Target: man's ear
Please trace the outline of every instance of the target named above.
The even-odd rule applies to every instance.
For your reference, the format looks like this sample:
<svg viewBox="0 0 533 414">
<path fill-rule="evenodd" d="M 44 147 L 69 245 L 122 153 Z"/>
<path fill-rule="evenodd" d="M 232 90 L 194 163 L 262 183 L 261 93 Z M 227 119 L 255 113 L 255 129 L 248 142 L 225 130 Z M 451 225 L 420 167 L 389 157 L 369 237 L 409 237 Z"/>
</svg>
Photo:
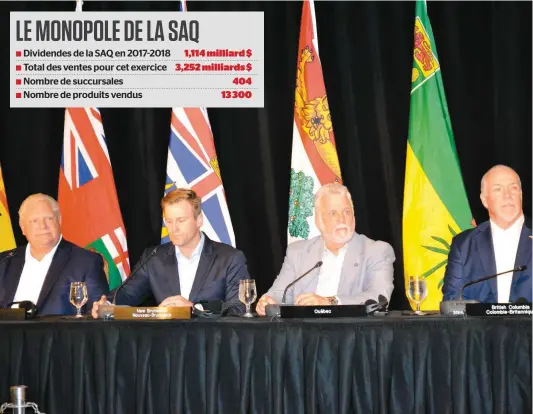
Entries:
<svg viewBox="0 0 533 414">
<path fill-rule="evenodd" d="M 483 193 L 480 194 L 480 199 L 483 205 L 486 209 L 488 209 L 488 205 L 486 195 Z"/>
<path fill-rule="evenodd" d="M 203 223 L 203 213 L 200 213 L 200 214 L 197 219 L 197 227 L 200 228 L 202 227 Z"/>
</svg>

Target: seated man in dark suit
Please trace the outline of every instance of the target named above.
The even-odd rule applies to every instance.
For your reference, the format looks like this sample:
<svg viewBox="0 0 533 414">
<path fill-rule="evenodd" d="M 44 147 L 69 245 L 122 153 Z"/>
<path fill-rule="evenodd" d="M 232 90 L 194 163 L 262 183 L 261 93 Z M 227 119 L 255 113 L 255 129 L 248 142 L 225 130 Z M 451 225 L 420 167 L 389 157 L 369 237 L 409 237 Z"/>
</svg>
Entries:
<svg viewBox="0 0 533 414">
<path fill-rule="evenodd" d="M 522 207 L 522 192 L 520 178 L 514 170 L 506 166 L 498 165 L 489 170 L 484 176 L 481 182 L 481 201 L 488 211 L 490 219 L 473 229 L 466 230 L 453 238 L 444 279 L 443 300 L 457 300 L 462 286 L 469 281 L 517 268 L 523 265 L 528 266 L 525 270 L 502 275 L 487 281 L 469 286 L 463 291 L 463 299 L 467 299 L 490 303 L 509 303 L 521 298 L 532 301 L 532 257 L 531 222 L 524 217 Z"/>
<path fill-rule="evenodd" d="M 30 301 L 37 305 L 39 315 L 67 315 L 76 313 L 76 309 L 70 302 L 70 283 L 75 282 L 86 282 L 88 294 L 88 302 L 84 308 L 91 309 L 93 302 L 108 292 L 108 285 L 103 269 L 103 261 L 102 257 L 77 246 L 63 239 L 61 235 L 61 217 L 58 204 L 52 197 L 42 194 L 35 194 L 28 197 L 22 204 L 19 211 L 19 222 L 22 232 L 28 240 L 28 244 L 0 254 L 0 307 L 11 306 L 11 302 Z"/>
<path fill-rule="evenodd" d="M 152 295 L 160 306 L 191 306 L 202 301 L 224 301 L 226 306 L 236 312 L 243 307 L 238 298 L 240 280 L 249 279 L 245 256 L 242 252 L 228 245 L 210 240 L 200 229 L 203 224 L 203 216 L 201 208 L 201 199 L 194 191 L 186 189 L 177 189 L 168 193 L 162 200 L 161 204 L 164 218 L 171 242 L 160 245 L 156 249 L 152 248 L 146 249 L 138 263 L 143 267 L 136 268 L 117 293 L 117 288 L 111 293 L 110 298 L 102 297 L 99 302 L 93 305 L 93 317 L 98 318 L 98 308 L 116 295 L 115 304 L 119 305 L 138 306 Z"/>
</svg>

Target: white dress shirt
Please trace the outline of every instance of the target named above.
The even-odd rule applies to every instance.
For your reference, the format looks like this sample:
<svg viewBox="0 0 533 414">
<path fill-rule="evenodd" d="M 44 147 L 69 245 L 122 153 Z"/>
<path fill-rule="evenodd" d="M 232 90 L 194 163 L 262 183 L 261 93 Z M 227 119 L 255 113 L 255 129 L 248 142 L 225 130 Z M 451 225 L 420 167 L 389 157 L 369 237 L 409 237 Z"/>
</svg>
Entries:
<svg viewBox="0 0 533 414">
<path fill-rule="evenodd" d="M 58 245 L 61 241 L 62 237 L 60 237 L 59 241 L 52 250 L 48 253 L 39 261 L 32 256 L 30 245 L 28 244 L 25 251 L 25 262 L 13 301 L 15 302 L 27 300 L 37 304 L 39 296 L 54 255 L 57 249 Z M 13 306 L 18 308 L 18 305 Z"/>
<path fill-rule="evenodd" d="M 320 269 L 319 277 L 317 287 L 315 292 L 316 294 L 324 297 L 335 296 L 337 295 L 344 259 L 348 248 L 348 243 L 339 250 L 337 256 L 329 250 L 324 243 L 322 255 L 322 261 L 323 263 Z"/>
<path fill-rule="evenodd" d="M 192 254 L 190 258 L 188 258 L 182 254 L 177 246 L 175 248 L 178 265 L 179 279 L 181 296 L 188 300 L 196 274 L 204 244 L 205 237 L 201 231 L 201 237 L 199 242 Z"/>
<path fill-rule="evenodd" d="M 524 216 L 521 216 L 512 226 L 505 230 L 496 225 L 492 220 L 490 222 L 495 259 L 496 269 L 496 273 L 498 273 L 513 269 L 515 265 L 520 236 L 524 221 Z M 511 286 L 514 273 L 510 273 L 496 277 L 497 278 L 498 303 L 509 303 Z"/>
</svg>

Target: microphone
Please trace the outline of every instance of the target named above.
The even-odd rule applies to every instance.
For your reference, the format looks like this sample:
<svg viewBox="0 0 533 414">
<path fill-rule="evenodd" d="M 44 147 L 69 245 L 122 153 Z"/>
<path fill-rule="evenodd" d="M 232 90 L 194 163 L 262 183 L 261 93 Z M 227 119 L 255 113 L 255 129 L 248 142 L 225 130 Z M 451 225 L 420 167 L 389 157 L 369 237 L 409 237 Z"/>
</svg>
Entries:
<svg viewBox="0 0 533 414">
<path fill-rule="evenodd" d="M 11 302 L 5 307 L 10 308 L 14 305 L 19 304 L 18 308 L 20 309 L 24 309 L 25 310 L 26 318 L 27 319 L 35 317 L 37 314 L 37 309 L 36 305 L 32 302 L 27 300 L 22 300 L 24 301 Z"/>
<path fill-rule="evenodd" d="M 285 289 L 283 293 L 282 300 L 282 305 L 284 305 L 286 301 L 286 295 L 289 288 L 291 287 L 307 275 L 312 271 L 321 266 L 322 266 L 323 262 L 319 261 L 311 268 L 303 274 L 289 284 Z"/>
<path fill-rule="evenodd" d="M 112 305 L 115 306 L 116 304 L 116 299 L 120 290 L 127 284 L 129 280 L 131 280 L 134 275 L 146 264 L 157 251 L 159 249 L 160 245 L 159 245 L 154 248 L 141 264 L 136 267 L 134 271 L 130 274 L 117 289 L 114 296 Z"/>
<path fill-rule="evenodd" d="M 517 272 L 522 271 L 527 269 L 527 265 L 522 265 L 515 269 L 510 270 L 502 272 L 492 275 L 473 280 L 466 283 L 461 288 L 458 300 L 454 300 L 442 301 L 440 304 L 440 311 L 442 315 L 446 315 L 450 316 L 457 315 L 466 315 L 466 304 L 474 304 L 480 302 L 477 300 L 463 300 L 463 292 L 466 287 L 489 280 L 497 277 L 501 275 L 513 272 Z"/>
<path fill-rule="evenodd" d="M 270 304 L 266 305 L 265 310 L 265 314 L 268 316 L 274 316 L 278 317 L 280 314 L 281 306 L 285 305 L 286 301 L 286 296 L 288 289 L 307 275 L 312 271 L 322 266 L 323 262 L 319 261 L 311 268 L 303 274 L 289 284 L 284 290 L 282 298 L 281 304 Z"/>
<path fill-rule="evenodd" d="M 462 295 L 465 288 L 474 284 L 480 283 L 497 277 L 501 275 L 513 272 L 517 272 L 522 271 L 527 269 L 527 265 L 522 265 L 515 269 L 509 270 L 492 275 L 484 277 L 471 281 L 470 281 L 463 285 L 461 289 L 459 297 L 459 301 L 462 301 L 463 299 Z"/>
</svg>

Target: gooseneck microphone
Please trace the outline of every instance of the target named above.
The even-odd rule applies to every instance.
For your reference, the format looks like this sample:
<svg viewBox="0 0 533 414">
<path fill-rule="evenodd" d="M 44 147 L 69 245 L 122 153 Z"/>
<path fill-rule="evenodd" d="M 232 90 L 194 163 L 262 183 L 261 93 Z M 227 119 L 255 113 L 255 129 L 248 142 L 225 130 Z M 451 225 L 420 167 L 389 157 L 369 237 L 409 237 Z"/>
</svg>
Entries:
<svg viewBox="0 0 533 414">
<path fill-rule="evenodd" d="M 495 278 L 501 275 L 513 272 L 517 272 L 522 271 L 527 269 L 527 265 L 522 265 L 515 269 L 509 270 L 492 275 L 484 277 L 474 280 L 470 281 L 463 285 L 463 286 L 460 291 L 459 298 L 458 300 L 461 301 L 463 300 L 463 292 L 466 287 L 479 283 Z"/>
<path fill-rule="evenodd" d="M 140 269 L 150 260 L 157 251 L 161 245 L 157 245 L 150 253 L 135 269 L 130 275 L 130 276 L 125 279 L 121 285 L 117 288 L 113 299 L 113 303 L 111 304 L 115 305 L 116 303 L 116 299 L 120 290 L 128 283 L 139 270 Z"/>
<path fill-rule="evenodd" d="M 5 307 L 10 308 L 14 305 L 18 305 L 19 310 L 20 309 L 24 309 L 25 310 L 26 318 L 28 319 L 33 318 L 37 315 L 38 311 L 36 306 L 33 302 L 26 300 L 22 301 L 11 302 Z"/>
<path fill-rule="evenodd" d="M 522 265 L 515 269 L 510 270 L 502 272 L 470 281 L 464 284 L 461 289 L 457 300 L 443 300 L 440 304 L 440 311 L 442 315 L 452 316 L 457 315 L 466 315 L 466 305 L 479 303 L 479 300 L 463 300 L 463 292 L 466 287 L 489 280 L 497 277 L 501 275 L 513 272 L 519 272 L 527 269 L 527 265 Z"/>
<path fill-rule="evenodd" d="M 283 293 L 282 300 L 282 304 L 284 305 L 286 301 L 286 295 L 289 288 L 291 287 L 307 275 L 312 271 L 321 266 L 322 266 L 323 262 L 319 261 L 311 268 L 303 274 L 289 284 L 285 289 Z"/>
</svg>

